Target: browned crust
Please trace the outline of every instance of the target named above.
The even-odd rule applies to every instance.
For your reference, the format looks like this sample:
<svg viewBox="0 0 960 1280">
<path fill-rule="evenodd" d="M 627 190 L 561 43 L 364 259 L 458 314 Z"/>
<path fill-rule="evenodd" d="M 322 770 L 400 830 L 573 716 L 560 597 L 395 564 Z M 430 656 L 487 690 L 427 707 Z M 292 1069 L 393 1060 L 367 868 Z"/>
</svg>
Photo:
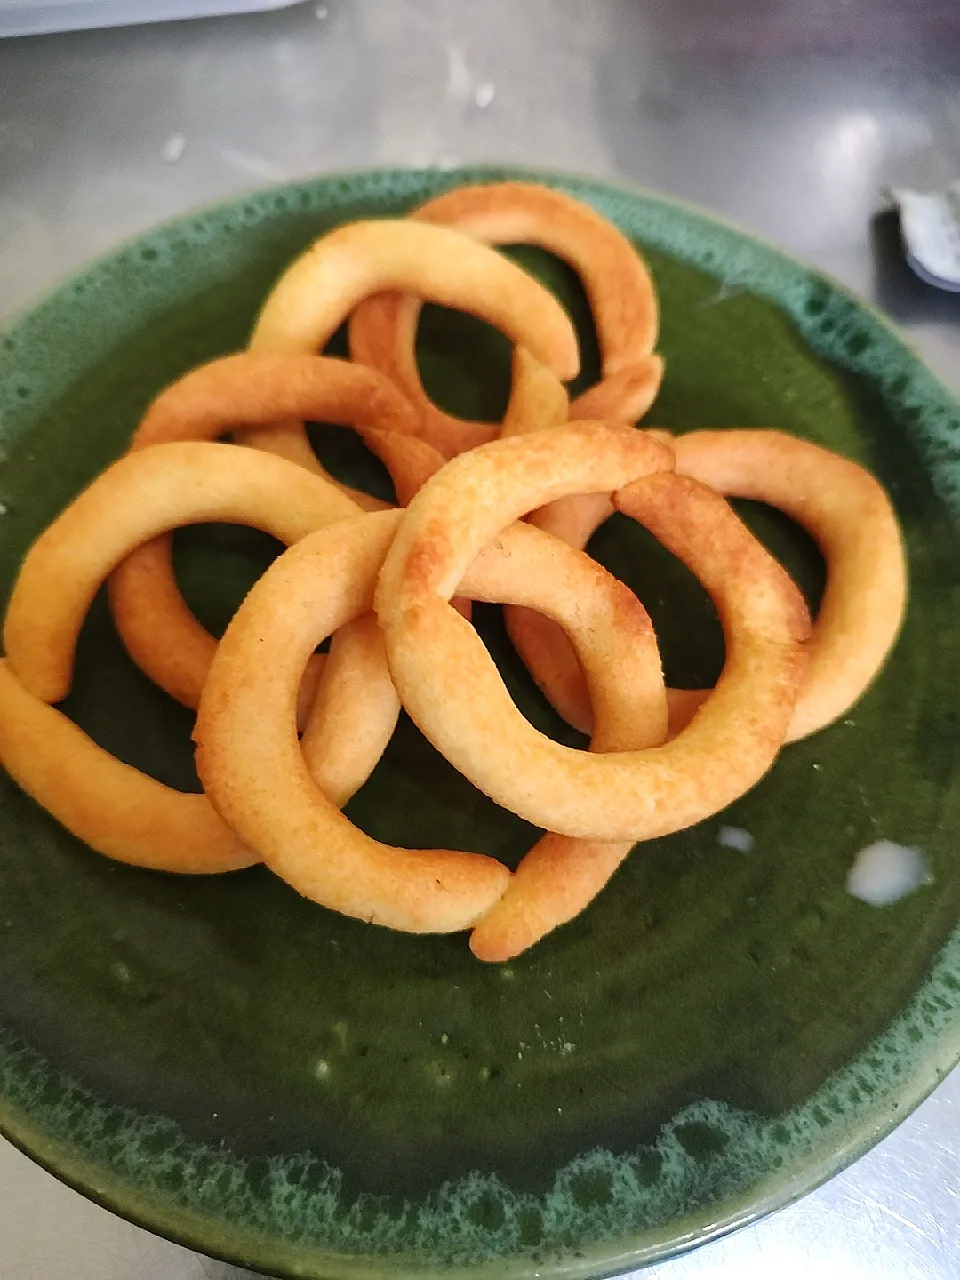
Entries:
<svg viewBox="0 0 960 1280">
<path fill-rule="evenodd" d="M 184 874 L 212 874 L 247 867 L 260 860 L 219 817 L 204 795 L 177 792 L 113 757 L 95 743 L 67 717 L 22 687 L 7 662 L 0 660 L 0 760 L 12 779 L 70 831 L 97 852 L 131 865 Z"/>
<path fill-rule="evenodd" d="M 386 379 L 374 372 L 343 361 L 297 352 L 248 351 L 218 359 L 188 373 L 161 393 L 148 409 L 131 442 L 130 452 L 171 441 L 212 441 L 229 431 L 246 430 L 244 442 L 295 461 L 331 485 L 330 520 L 356 515 L 359 508 L 341 492 L 342 486 L 326 477 L 304 437 L 273 429 L 273 424 L 291 418 L 328 421 L 353 428 L 387 467 L 402 505 L 443 460 L 416 436 L 419 415 Z M 130 656 L 151 679 L 185 706 L 196 708 L 216 643 L 183 601 L 173 574 L 171 538 L 167 534 L 134 550 L 109 576 L 109 596 L 115 623 Z M 305 714 L 321 664 L 313 663 L 303 697 Z"/>
<path fill-rule="evenodd" d="M 251 348 L 318 351 L 350 313 L 367 298 L 390 290 L 475 314 L 533 352 L 539 360 L 565 380 L 575 375 L 580 364 L 576 337 L 571 322 L 551 294 L 526 273 L 490 247 L 451 228 L 407 219 L 348 224 L 321 238 L 287 269 L 266 301 L 250 342 Z M 303 448 L 289 441 L 303 431 L 298 423 L 286 424 L 287 448 Z M 423 438 L 435 444 L 434 433 L 422 422 Z"/>
<path fill-rule="evenodd" d="M 38 538 L 24 559 L 10 599 L 4 625 L 4 646 L 9 663 L 25 687 L 45 701 L 58 702 L 70 689 L 77 635 L 96 590 L 111 571 L 136 547 L 163 532 L 188 523 L 216 520 L 249 524 L 290 543 L 330 520 L 332 505 L 352 510 L 352 503 L 319 477 L 279 458 L 232 445 L 180 442 L 160 445 L 124 456 L 100 475 Z"/>
<path fill-rule="evenodd" d="M 695 477 L 725 495 L 765 502 L 796 520 L 816 541 L 827 563 L 827 584 L 807 649 L 810 661 L 787 735 L 788 743 L 806 737 L 846 714 L 874 680 L 896 640 L 906 608 L 907 570 L 902 537 L 890 499 L 876 479 L 860 465 L 813 443 L 773 430 L 731 428 L 691 433 L 674 438 L 678 472 Z M 513 643 L 548 700 L 574 726 L 588 733 L 593 722 L 587 688 L 567 640 L 552 623 L 530 611 L 508 610 L 505 619 Z M 604 514 L 598 504 L 592 515 L 582 499 L 554 503 L 533 515 L 530 520 L 576 546 L 584 546 Z M 680 733 L 709 694 L 709 690 L 668 690 L 671 734 Z"/>
<path fill-rule="evenodd" d="M 431 742 L 480 789 L 526 819 L 558 833 L 607 842 L 646 839 L 691 825 L 730 803 L 770 768 L 785 735 L 805 661 L 803 646 L 809 624 L 801 596 L 784 571 L 742 525 L 723 498 L 705 486 L 667 471 L 671 450 L 641 433 L 574 424 L 486 445 L 449 463 L 411 503 L 381 572 L 376 605 L 385 632 L 392 673 L 405 707 Z M 539 503 L 579 491 L 618 489 L 611 471 L 632 465 L 640 478 L 620 490 L 615 501 L 686 562 L 715 597 L 727 637 L 727 663 L 718 686 L 685 731 L 667 745 L 647 751 L 619 751 L 598 755 L 569 750 L 539 735 L 514 707 L 488 654 L 446 603 L 466 558 L 501 525 Z M 433 563 L 422 558 L 435 527 L 443 526 L 449 550 Z"/>
<path fill-rule="evenodd" d="M 652 354 L 658 331 L 658 304 L 650 274 L 640 254 L 620 231 L 590 207 L 565 194 L 534 183 L 506 182 L 458 188 L 428 201 L 410 216 L 415 219 L 457 229 L 488 244 L 537 244 L 568 263 L 581 276 L 595 320 L 602 361 L 602 380 L 572 404 L 573 418 L 635 422 L 647 412 L 659 389 L 663 362 Z M 443 412 L 428 399 L 420 380 L 414 348 L 420 305 L 417 297 L 394 292 L 372 297 L 357 307 L 350 321 L 350 347 L 353 358 L 385 372 L 423 413 L 426 436 L 447 457 L 492 440 L 498 432 L 496 424 L 465 421 Z"/>
<path fill-rule="evenodd" d="M 253 589 L 225 634 L 203 695 L 196 730 L 199 770 L 210 797 L 229 822 L 259 849 L 266 863 L 303 894 L 338 910 L 396 928 L 417 931 L 445 931 L 469 927 L 500 896 L 510 879 L 505 869 L 478 855 L 386 849 L 353 828 L 337 810 L 334 796 L 324 796 L 307 771 L 292 719 L 294 690 L 306 656 L 326 632 L 362 622 L 383 557 L 396 528 L 396 516 L 384 513 L 338 524 L 309 537 L 281 557 Z M 515 524 L 471 563 L 458 588 L 465 596 L 491 601 L 510 600 L 543 608 L 572 632 L 590 677 L 591 689 L 611 734 L 630 732 L 661 740 L 666 731 L 666 709 L 656 644 L 649 618 L 634 596 L 592 560 L 530 528 Z M 370 669 L 386 663 L 382 642 L 368 629 Z M 372 769 L 383 746 L 367 741 L 365 770 Z M 438 672 L 442 684 L 459 679 L 455 669 Z"/>
<path fill-rule="evenodd" d="M 868 688 L 883 665 L 899 633 L 907 600 L 907 568 L 902 536 L 891 501 L 880 483 L 862 466 L 812 443 L 774 430 L 728 429 L 721 431 L 699 431 L 675 438 L 678 472 L 691 475 L 727 495 L 764 502 L 784 512 L 805 529 L 818 544 L 827 565 L 826 585 L 808 647 L 809 664 L 788 734 L 789 742 L 808 736 L 844 715 Z"/>
</svg>

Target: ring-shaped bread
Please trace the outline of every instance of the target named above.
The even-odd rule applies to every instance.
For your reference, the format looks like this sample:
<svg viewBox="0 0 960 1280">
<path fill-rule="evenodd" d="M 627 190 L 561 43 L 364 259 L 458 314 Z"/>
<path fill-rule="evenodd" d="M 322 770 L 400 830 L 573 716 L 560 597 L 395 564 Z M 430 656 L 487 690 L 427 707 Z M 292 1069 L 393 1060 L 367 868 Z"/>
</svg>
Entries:
<svg viewBox="0 0 960 1280">
<path fill-rule="evenodd" d="M 652 354 L 658 330 L 657 297 L 647 266 L 629 239 L 591 207 L 562 192 L 534 183 L 504 182 L 456 188 L 428 201 L 410 215 L 412 220 L 453 228 L 490 245 L 534 244 L 568 263 L 580 275 L 594 319 L 601 357 L 601 380 L 572 403 L 573 418 L 632 422 L 643 416 L 655 399 L 662 376 L 662 360 Z M 350 356 L 390 377 L 422 414 L 425 436 L 447 458 L 495 438 L 499 425 L 461 419 L 442 411 L 428 397 L 420 379 L 415 348 L 421 301 L 415 294 L 381 293 L 361 303 L 349 319 Z"/>
<path fill-rule="evenodd" d="M 729 497 L 755 500 L 776 508 L 799 524 L 815 541 L 826 563 L 826 582 L 808 646 L 809 662 L 788 734 L 788 742 L 805 738 L 843 716 L 863 695 L 883 665 L 899 634 L 907 599 L 907 564 L 901 531 L 890 498 L 876 478 L 861 465 L 808 441 L 775 430 L 730 429 L 696 431 L 673 439 L 678 473 L 692 476 Z M 679 723 L 679 705 L 672 718 Z"/>
<path fill-rule="evenodd" d="M 529 948 L 549 932 L 575 917 L 602 889 L 633 847 L 633 841 L 604 843 L 547 832 L 521 860 L 504 895 L 479 922 L 471 934 L 470 948 L 478 958 L 490 962 L 504 962 Z M 519 347 L 514 352 L 514 381 L 510 400 L 501 431 L 501 438 L 558 425 L 567 419 L 567 396 L 561 383 Z M 595 751 L 627 750 L 658 746 L 664 741 L 663 722 L 608 715 L 606 707 L 597 707 L 590 747 Z M 563 628 L 544 614 L 517 604 L 503 606 L 506 619 L 515 614 L 537 618 L 560 632 L 579 679 L 584 679 Z M 605 495 L 589 495 L 602 501 L 609 504 Z M 624 688 L 630 682 L 624 673 Z"/>
<path fill-rule="evenodd" d="M 260 860 L 221 819 L 204 794 L 180 793 L 109 754 L 61 712 L 22 687 L 7 661 L 0 660 L 0 762 L 17 784 L 74 835 L 96 851 L 116 860 L 140 867 L 183 874 L 213 874 L 244 868 Z"/>
<path fill-rule="evenodd" d="M 351 427 L 365 440 L 373 432 L 372 451 L 379 442 L 378 431 L 418 436 L 421 427 L 419 414 L 388 378 L 343 359 L 320 356 L 308 351 L 249 350 L 221 357 L 194 368 L 159 393 L 148 408 L 131 441 L 129 450 L 176 440 L 215 440 L 229 430 L 243 433 L 243 442 L 287 458 L 324 476 L 354 499 L 361 509 L 381 510 L 390 505 L 338 482 L 325 471 L 304 432 L 286 433 L 278 425 L 293 417 Z"/>
<path fill-rule="evenodd" d="M 347 362 L 296 352 L 245 352 L 217 359 L 186 374 L 160 394 L 149 407 L 128 448 L 131 453 L 161 443 L 180 441 L 211 441 L 236 428 L 263 425 L 266 437 L 255 444 L 284 456 L 266 427 L 293 414 L 303 418 L 328 421 L 352 428 L 387 467 L 402 506 L 442 461 L 416 434 L 418 416 L 385 378 Z M 120 637 L 134 662 L 172 697 L 195 710 L 217 643 L 188 607 L 176 583 L 172 559 L 172 536 L 167 533 L 136 548 L 111 574 L 108 585 L 111 609 Z M 330 521 L 350 516 L 360 510 L 322 470 L 304 437 L 310 458 L 289 457 L 327 480 L 331 488 Z M 302 702 L 309 708 L 321 664 L 314 663 L 306 674 Z"/>
<path fill-rule="evenodd" d="M 902 537 L 893 507 L 883 487 L 865 468 L 814 443 L 775 430 L 729 429 L 690 432 L 673 438 L 678 473 L 694 477 L 728 497 L 750 499 L 770 505 L 796 521 L 816 542 L 826 563 L 826 585 L 807 648 L 809 661 L 786 739 L 790 743 L 813 734 L 843 716 L 867 690 L 895 643 L 907 603 L 907 569 Z M 529 611 L 505 610 L 507 629 L 519 654 L 549 701 L 574 726 L 588 733 L 592 722 L 588 691 L 566 637 L 549 621 Z M 530 517 L 533 524 L 582 548 L 604 517 L 601 511 L 555 503 Z M 709 694 L 709 690 L 669 689 L 671 734 L 679 732 Z"/>
<path fill-rule="evenodd" d="M 715 813 L 753 785 L 770 768 L 783 742 L 806 660 L 803 647 L 810 621 L 801 595 L 788 576 L 713 490 L 672 472 L 672 449 L 642 432 L 594 424 L 576 423 L 484 445 L 455 459 L 427 483 L 409 506 L 381 571 L 376 600 L 394 681 L 406 709 L 432 744 L 483 792 L 529 821 L 555 832 L 607 842 L 643 840 L 681 829 Z M 659 749 L 591 754 L 564 747 L 540 735 L 518 711 L 487 651 L 447 602 L 477 551 L 528 510 L 570 493 L 614 491 L 617 507 L 641 522 L 697 575 L 717 603 L 727 643 L 726 663 L 717 687 L 683 733 Z"/>
<path fill-rule="evenodd" d="M 267 865 L 303 895 L 346 914 L 410 932 L 446 932 L 471 927 L 502 894 L 511 876 L 499 863 L 482 855 L 442 850 L 401 850 L 381 845 L 354 827 L 308 773 L 297 741 L 294 710 L 297 684 L 306 658 L 323 636 L 369 611 L 378 573 L 403 513 L 373 513 L 318 532 L 282 555 L 252 589 L 223 636 L 202 698 L 195 731 L 198 770 L 211 799 L 230 824 L 256 846 Z M 595 698 L 612 720 L 648 723 L 651 735 L 666 733 L 666 712 L 655 642 L 647 615 L 631 593 L 592 561 L 527 527 L 517 526 L 479 556 L 463 577 L 462 594 L 476 599 L 516 599 L 548 609 L 574 633 Z"/>
<path fill-rule="evenodd" d="M 257 861 L 209 807 L 205 797 L 178 793 L 110 756 L 60 713 L 46 706 L 69 692 L 79 629 L 100 582 L 132 547 L 168 528 L 200 520 L 228 520 L 251 524 L 290 542 L 327 523 L 331 501 L 342 504 L 342 514 L 357 515 L 354 505 L 324 480 L 287 461 L 233 445 L 177 442 L 157 445 L 126 455 L 95 480 L 38 539 L 26 556 L 12 594 L 4 626 L 5 677 L 0 708 L 0 741 L 8 770 L 24 788 L 92 848 L 136 865 L 179 871 L 222 871 Z M 397 694 L 381 676 L 385 666 L 382 648 L 372 656 L 368 636 L 372 619 L 358 619 L 339 633 L 331 647 L 335 687 L 317 701 L 308 726 L 323 750 L 304 746 L 305 761 L 325 780 L 332 752 L 336 765 L 335 779 L 344 799 L 361 785 L 370 769 L 355 751 L 336 754 L 337 708 L 349 701 L 353 716 L 352 732 L 378 757 L 393 730 L 399 710 Z"/>
<path fill-rule="evenodd" d="M 357 305 L 373 294 L 396 290 L 480 317 L 526 348 L 565 381 L 577 375 L 580 357 L 575 329 L 558 301 L 533 277 L 492 248 L 451 228 L 406 219 L 359 221 L 338 228 L 321 237 L 286 269 L 264 303 L 248 345 L 253 349 L 319 352 Z M 287 457 L 291 449 L 304 456 L 309 446 L 301 423 L 289 419 L 280 429 L 281 445 Z"/>
<path fill-rule="evenodd" d="M 322 478 L 278 457 L 229 444 L 181 442 L 158 445 L 121 457 L 88 486 L 37 539 L 24 558 L 8 606 L 3 631 L 5 654 L 14 672 L 27 689 L 45 702 L 56 703 L 69 693 L 76 642 L 84 617 L 100 584 L 135 547 L 161 533 L 191 523 L 219 521 L 247 524 L 290 544 L 332 520 L 334 510 L 340 518 L 357 514 L 354 504 Z"/>
<path fill-rule="evenodd" d="M 322 478 L 279 458 L 231 445 L 177 442 L 155 445 L 123 457 L 93 482 L 33 544 L 22 564 L 4 620 L 5 673 L 0 710 L 0 740 L 5 765 L 18 782 L 67 827 L 96 850 L 137 865 L 177 871 L 228 870 L 257 860 L 210 808 L 205 796 L 179 793 L 108 755 L 63 715 L 46 706 L 69 693 L 80 627 L 100 583 L 134 546 L 174 526 L 204 520 L 228 520 L 250 524 L 292 542 L 328 522 L 331 505 L 340 504 L 342 515 L 356 515 L 354 504 Z M 388 706 L 381 687 L 368 685 L 363 667 L 355 671 L 354 713 L 369 740 L 387 742 L 400 707 L 395 692 Z M 366 777 L 350 773 L 349 758 L 339 764 L 341 787 L 352 793 Z M 326 709 L 317 708 L 317 733 L 325 739 Z M 350 653 L 349 631 L 336 639 Z M 361 665 L 366 652 L 356 645 Z"/>
</svg>

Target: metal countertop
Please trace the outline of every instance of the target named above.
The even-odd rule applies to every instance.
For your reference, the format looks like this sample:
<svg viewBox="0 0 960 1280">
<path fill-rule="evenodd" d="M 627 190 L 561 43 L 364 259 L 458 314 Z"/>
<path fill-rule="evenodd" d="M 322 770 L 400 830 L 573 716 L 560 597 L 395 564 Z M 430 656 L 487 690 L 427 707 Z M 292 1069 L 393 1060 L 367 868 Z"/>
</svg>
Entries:
<svg viewBox="0 0 960 1280">
<path fill-rule="evenodd" d="M 323 171 L 379 165 L 447 165 L 484 160 L 535 164 L 636 182 L 712 208 L 827 271 L 886 310 L 943 378 L 960 389 L 960 299 L 920 284 L 904 265 L 883 209 L 888 185 L 939 187 L 960 176 L 960 7 L 955 0 L 639 0 L 491 0 L 470 7 L 456 0 L 330 0 L 257 15 L 0 41 L 0 314 L 7 315 L 85 259 L 173 214 L 253 188 Z M 652 1280 L 707 1280 L 728 1275 L 796 1280 L 955 1280 L 960 1274 L 960 1073 L 954 1073 L 910 1120 L 858 1164 L 797 1204 L 736 1235 L 645 1273 Z M 7 1280 L 235 1280 L 247 1274 L 162 1241 L 83 1200 L 0 1140 L 0 1279 Z"/>
</svg>

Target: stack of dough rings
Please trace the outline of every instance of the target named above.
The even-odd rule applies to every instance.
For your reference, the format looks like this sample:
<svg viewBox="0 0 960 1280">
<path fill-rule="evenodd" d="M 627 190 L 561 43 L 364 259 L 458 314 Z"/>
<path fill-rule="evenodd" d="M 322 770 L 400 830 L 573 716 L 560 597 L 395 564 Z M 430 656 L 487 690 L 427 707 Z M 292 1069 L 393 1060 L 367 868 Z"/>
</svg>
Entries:
<svg viewBox="0 0 960 1280">
<path fill-rule="evenodd" d="M 0 669 L 0 760 L 17 783 L 94 851 L 165 873 L 217 874 L 261 863 L 303 895 L 326 907 L 397 931 L 470 933 L 471 950 L 486 962 L 510 959 L 586 908 L 635 846 L 704 821 L 741 796 L 771 768 L 783 746 L 841 718 L 874 679 L 896 639 L 906 601 L 906 572 L 899 526 L 883 487 L 858 464 L 776 430 L 728 429 L 673 434 L 641 425 L 662 380 L 656 290 L 635 246 L 592 209 L 549 187 L 512 182 L 451 190 L 403 219 L 350 223 L 323 236 L 285 270 L 264 303 L 247 348 L 190 371 L 156 397 L 118 458 L 39 537 L 24 559 L 6 613 Z M 479 790 L 544 831 L 513 873 L 481 850 L 403 849 L 376 842 L 341 812 L 376 767 L 404 707 L 426 738 Z M 194 711 L 200 794 L 177 792 L 108 754 L 55 707 L 71 688 L 78 633 L 95 594 L 105 582 L 116 628 L 132 660 L 170 696 Z M 665 688 L 656 636 L 642 603 L 585 552 L 591 534 L 614 510 L 638 522 L 694 573 L 714 601 L 725 636 L 725 665 L 713 690 Z M 512 394 L 502 423 L 467 422 L 440 411 L 421 386 L 415 355 L 417 316 L 424 300 L 473 313 L 506 334 L 514 346 Z M 288 547 L 254 585 L 218 642 L 187 608 L 173 574 L 171 531 L 189 523 L 242 523 L 270 533 Z M 470 620 L 471 600 L 503 605 L 509 634 L 533 678 L 562 717 L 589 735 L 589 750 L 568 749 L 537 731 L 520 713 Z M 600 349 L 600 381 L 571 402 L 564 385 L 579 373 L 577 334 L 557 300 L 495 247 L 523 242 L 543 247 L 579 272 L 594 315 Z M 827 564 L 826 588 L 815 623 L 790 576 L 735 515 L 728 498 L 754 498 L 780 509 L 813 535 Z M 386 467 L 397 491 L 395 507 L 343 487 L 320 467 L 303 423 L 318 420 L 352 428 Z M 349 361 L 319 354 L 344 320 L 349 322 Z"/>
</svg>

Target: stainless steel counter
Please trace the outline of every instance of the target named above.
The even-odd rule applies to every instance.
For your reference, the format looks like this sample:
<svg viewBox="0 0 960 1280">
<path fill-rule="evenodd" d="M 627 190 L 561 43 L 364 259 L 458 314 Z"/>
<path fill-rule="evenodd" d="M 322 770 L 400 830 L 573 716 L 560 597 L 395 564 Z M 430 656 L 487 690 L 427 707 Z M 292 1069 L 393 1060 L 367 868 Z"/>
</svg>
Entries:
<svg viewBox="0 0 960 1280">
<path fill-rule="evenodd" d="M 873 222 L 890 184 L 941 185 L 960 175 L 960 7 L 955 0 L 631 0 L 486 0 L 469 8 L 458 0 L 329 0 L 261 15 L 0 42 L 0 313 L 9 313 L 82 260 L 174 213 L 258 186 L 319 171 L 381 164 L 440 165 L 483 160 L 526 162 L 636 181 L 710 206 L 827 270 L 889 311 L 944 378 L 960 388 L 960 300 L 916 282 L 899 257 L 888 225 Z M 953 1280 L 960 1275 L 960 1074 L 955 1074 L 900 1130 L 845 1175 L 766 1222 L 647 1274 L 667 1280 L 777 1275 L 778 1280 Z M 80 1199 L 0 1141 L 0 1279 L 5 1280 L 233 1280 L 243 1274 L 159 1240 Z"/>
</svg>

